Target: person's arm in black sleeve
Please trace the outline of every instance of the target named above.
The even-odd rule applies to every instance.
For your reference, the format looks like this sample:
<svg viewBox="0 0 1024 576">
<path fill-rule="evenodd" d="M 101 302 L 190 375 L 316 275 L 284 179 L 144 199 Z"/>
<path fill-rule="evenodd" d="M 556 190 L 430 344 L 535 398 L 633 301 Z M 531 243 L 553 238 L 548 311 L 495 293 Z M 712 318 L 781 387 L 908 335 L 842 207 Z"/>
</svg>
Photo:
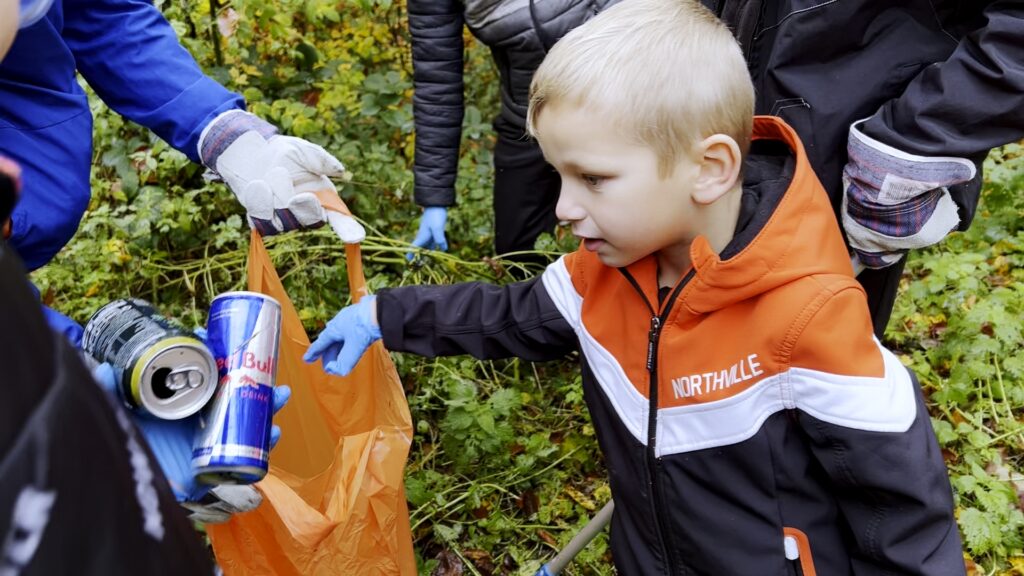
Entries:
<svg viewBox="0 0 1024 576">
<path fill-rule="evenodd" d="M 954 156 L 971 158 L 987 154 L 989 149 L 1024 138 L 1024 4 L 1017 1 L 997 1 L 991 3 L 983 12 L 985 24 L 964 36 L 955 51 L 946 61 L 925 67 L 907 87 L 901 96 L 884 104 L 878 112 L 865 122 L 862 129 L 868 135 L 905 152 L 928 156 Z"/>
<path fill-rule="evenodd" d="M 531 361 L 553 360 L 564 356 L 577 348 L 575 332 L 557 309 L 540 278 L 503 286 L 478 283 L 467 283 L 448 286 L 417 286 L 382 290 L 377 297 L 377 316 L 385 348 L 393 351 L 410 352 L 427 357 L 468 354 L 480 359 L 516 357 Z"/>
<path fill-rule="evenodd" d="M 407 8 L 412 44 L 413 77 L 414 89 L 413 107 L 415 131 L 414 186 L 415 202 L 421 206 L 452 206 L 455 202 L 455 183 L 458 165 L 463 115 L 463 5 L 455 0 L 409 0 Z"/>
<path fill-rule="evenodd" d="M 972 220 L 981 188 L 981 163 L 992 148 L 1024 138 L 1024 6 L 1020 2 L 994 1 L 983 10 L 980 26 L 965 35 L 947 60 L 925 67 L 899 97 L 885 103 L 873 116 L 851 127 L 848 149 L 849 161 L 844 171 L 843 225 L 851 246 L 865 265 L 877 269 L 896 263 L 908 250 L 934 245 L 954 229 L 966 230 Z"/>
<path fill-rule="evenodd" d="M 963 576 L 965 571 L 948 473 L 917 381 L 895 356 L 873 339 L 863 293 L 858 287 L 837 291 L 807 323 L 791 352 L 791 369 L 797 419 L 811 453 L 823 469 L 840 510 L 852 540 L 850 552 L 852 573 L 859 576 L 890 574 L 926 576 Z"/>
</svg>

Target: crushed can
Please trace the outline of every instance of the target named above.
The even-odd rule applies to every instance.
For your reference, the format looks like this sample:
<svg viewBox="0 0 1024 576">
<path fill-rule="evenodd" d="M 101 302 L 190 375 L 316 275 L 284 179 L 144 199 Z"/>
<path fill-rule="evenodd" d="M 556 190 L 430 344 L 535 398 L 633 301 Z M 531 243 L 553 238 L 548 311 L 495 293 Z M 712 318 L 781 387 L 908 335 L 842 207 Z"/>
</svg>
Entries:
<svg viewBox="0 0 1024 576">
<path fill-rule="evenodd" d="M 201 410 L 213 396 L 217 383 L 217 367 L 213 356 L 205 344 L 193 333 L 178 323 L 162 315 L 147 301 L 132 298 L 115 300 L 100 308 L 86 324 L 82 339 L 82 350 L 100 362 L 107 362 L 113 366 L 118 375 L 120 397 L 129 408 L 144 411 L 160 419 L 175 420 L 185 418 Z"/>
<path fill-rule="evenodd" d="M 195 437 L 192 464 L 197 481 L 207 484 L 246 484 L 259 481 L 268 471 L 273 405 L 272 400 L 276 377 L 281 327 L 281 306 L 274 298 L 253 292 L 229 292 L 217 296 L 211 304 L 207 323 L 208 343 L 216 361 L 219 380 L 214 398 L 200 416 Z"/>
</svg>

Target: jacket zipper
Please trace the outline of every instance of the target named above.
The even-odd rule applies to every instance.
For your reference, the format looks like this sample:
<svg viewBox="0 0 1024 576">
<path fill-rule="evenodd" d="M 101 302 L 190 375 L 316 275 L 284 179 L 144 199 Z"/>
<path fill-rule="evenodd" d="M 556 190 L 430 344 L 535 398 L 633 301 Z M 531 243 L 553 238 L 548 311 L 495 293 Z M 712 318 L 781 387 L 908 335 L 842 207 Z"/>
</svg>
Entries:
<svg viewBox="0 0 1024 576">
<path fill-rule="evenodd" d="M 695 273 L 695 269 L 691 268 L 670 294 L 660 315 L 646 297 L 635 278 L 623 267 L 620 271 L 639 294 L 651 313 L 646 366 L 649 376 L 649 413 L 647 447 L 646 451 L 647 465 L 650 478 L 650 489 L 655 511 L 657 531 L 663 555 L 668 566 L 669 574 L 678 574 L 678 563 L 674 554 L 674 549 L 668 543 L 666 539 L 668 532 L 667 508 L 662 500 L 659 478 L 661 461 L 656 455 L 658 396 L 657 361 L 657 349 L 661 331 L 675 301 L 682 289 L 688 283 Z"/>
</svg>

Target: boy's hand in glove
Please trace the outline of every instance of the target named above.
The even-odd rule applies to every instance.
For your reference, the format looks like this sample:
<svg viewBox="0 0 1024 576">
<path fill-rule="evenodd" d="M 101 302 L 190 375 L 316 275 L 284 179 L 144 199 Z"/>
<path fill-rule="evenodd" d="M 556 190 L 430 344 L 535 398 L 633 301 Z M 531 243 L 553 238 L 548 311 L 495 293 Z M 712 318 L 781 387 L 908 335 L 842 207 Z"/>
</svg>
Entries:
<svg viewBox="0 0 1024 576">
<path fill-rule="evenodd" d="M 325 372 L 333 375 L 344 376 L 350 373 L 371 344 L 381 338 L 381 332 L 376 317 L 376 296 L 369 295 L 362 298 L 358 303 L 345 307 L 329 322 L 316 340 L 312 343 L 304 356 L 305 362 L 312 362 L 318 359 L 322 359 Z"/>
</svg>

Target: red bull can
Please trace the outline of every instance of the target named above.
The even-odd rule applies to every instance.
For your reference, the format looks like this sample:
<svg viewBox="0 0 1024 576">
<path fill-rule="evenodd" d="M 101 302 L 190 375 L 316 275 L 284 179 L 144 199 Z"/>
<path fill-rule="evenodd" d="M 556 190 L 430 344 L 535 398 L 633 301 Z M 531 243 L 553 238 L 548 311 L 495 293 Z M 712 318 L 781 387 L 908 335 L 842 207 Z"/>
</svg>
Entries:
<svg viewBox="0 0 1024 576">
<path fill-rule="evenodd" d="M 102 307 L 93 315 L 85 326 L 82 341 L 83 350 L 98 361 L 110 363 L 120 374 L 119 394 L 129 408 L 145 411 L 161 419 L 174 420 L 187 417 L 201 410 L 214 394 L 217 383 L 217 368 L 211 352 L 193 333 L 174 321 L 161 315 L 150 303 L 139 299 L 118 299 Z"/>
<path fill-rule="evenodd" d="M 275 386 L 281 325 L 281 306 L 274 298 L 254 292 L 229 292 L 217 296 L 211 304 L 208 317 L 208 344 L 216 361 L 219 380 L 214 398 L 200 416 L 195 439 L 192 462 L 197 481 L 208 484 L 246 484 L 259 481 L 267 473 L 272 419 L 272 393 Z"/>
</svg>

